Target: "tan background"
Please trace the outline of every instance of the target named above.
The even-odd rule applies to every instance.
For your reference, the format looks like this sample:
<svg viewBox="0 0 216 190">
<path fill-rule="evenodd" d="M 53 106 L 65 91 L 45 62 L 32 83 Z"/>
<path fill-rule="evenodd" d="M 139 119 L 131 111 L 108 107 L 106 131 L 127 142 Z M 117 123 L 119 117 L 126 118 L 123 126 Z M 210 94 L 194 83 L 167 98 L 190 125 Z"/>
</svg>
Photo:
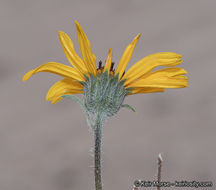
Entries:
<svg viewBox="0 0 216 190">
<path fill-rule="evenodd" d="M 130 65 L 152 52 L 173 51 L 183 55 L 184 61 L 182 65 L 188 72 L 190 88 L 173 90 L 168 90 L 164 93 L 154 94 L 146 94 L 128 97 L 125 101 L 136 108 L 137 114 L 123 108 L 116 117 L 112 118 L 105 124 L 103 132 L 103 177 L 104 189 L 131 189 L 134 179 L 155 180 L 156 168 L 156 160 L 158 153 L 162 152 L 164 160 L 162 179 L 171 181 L 178 180 L 196 180 L 201 181 L 210 180 L 214 181 L 216 174 L 216 142 L 215 91 L 216 15 L 216 0 L 165 0 L 161 1 L 143 0 L 100 1 L 46 0 L 0 0 L 0 85 L 1 89 L 0 110 L 0 190 L 90 190 L 94 188 L 91 150 L 93 143 L 92 134 L 88 128 L 83 114 L 79 106 L 71 100 L 64 100 L 54 106 L 45 101 L 45 96 L 50 86 L 61 78 L 51 74 L 44 73 L 36 75 L 24 84 L 21 80 L 24 73 L 48 61 L 55 61 L 70 65 L 65 57 L 58 40 L 57 31 L 62 30 L 70 35 L 78 51 L 75 27 L 73 20 L 78 20 L 87 34 L 91 42 L 93 50 L 98 60 L 105 60 L 109 47 L 113 48 L 114 59 L 117 63 L 125 47 L 138 32 L 143 33 L 131 60 Z"/>
</svg>

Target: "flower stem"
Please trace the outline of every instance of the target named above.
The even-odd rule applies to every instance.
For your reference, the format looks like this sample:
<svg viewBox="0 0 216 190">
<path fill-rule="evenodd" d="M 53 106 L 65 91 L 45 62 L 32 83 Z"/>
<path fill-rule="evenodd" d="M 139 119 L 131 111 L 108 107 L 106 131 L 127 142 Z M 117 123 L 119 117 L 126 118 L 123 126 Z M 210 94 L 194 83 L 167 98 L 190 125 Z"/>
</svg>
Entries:
<svg viewBox="0 0 216 190">
<path fill-rule="evenodd" d="M 94 158 L 95 166 L 94 170 L 95 176 L 95 189 L 98 190 L 102 190 L 101 172 L 101 140 L 102 124 L 103 122 L 102 115 L 98 113 L 95 120 L 94 133 L 94 139 L 95 143 L 94 152 Z"/>
</svg>

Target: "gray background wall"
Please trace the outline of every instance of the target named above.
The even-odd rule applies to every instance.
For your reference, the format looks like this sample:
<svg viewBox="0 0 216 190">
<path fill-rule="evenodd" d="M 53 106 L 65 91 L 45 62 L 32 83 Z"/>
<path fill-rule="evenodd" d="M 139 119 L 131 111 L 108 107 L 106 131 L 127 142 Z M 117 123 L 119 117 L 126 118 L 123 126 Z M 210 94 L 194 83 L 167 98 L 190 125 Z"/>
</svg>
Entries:
<svg viewBox="0 0 216 190">
<path fill-rule="evenodd" d="M 93 160 L 90 150 L 93 144 L 93 136 L 88 128 L 83 114 L 79 106 L 74 102 L 66 99 L 55 105 L 46 102 L 45 97 L 50 86 L 62 77 L 46 73 L 37 74 L 24 84 L 21 80 L 23 75 L 28 71 L 48 61 L 55 61 L 70 65 L 65 57 L 58 40 L 57 31 L 62 30 L 70 35 L 78 52 L 74 19 L 78 20 L 89 38 L 98 61 L 105 60 L 109 47 L 113 48 L 114 60 L 118 62 L 124 49 L 137 33 L 143 33 L 130 62 L 130 66 L 143 57 L 151 53 L 166 51 L 173 51 L 183 55 L 184 61 L 182 65 L 189 73 L 189 88 L 168 90 L 164 93 L 138 95 L 129 97 L 124 101 L 134 106 L 137 111 L 136 115 L 128 110 L 122 109 L 116 117 L 110 119 L 105 125 L 103 131 L 103 179 L 104 189 L 131 189 L 134 179 L 155 180 L 157 155 L 162 151 L 164 160 L 162 178 L 169 181 L 182 180 L 214 181 L 216 174 L 216 162 L 215 135 L 216 131 L 215 102 L 215 83 L 216 1 L 212 0 L 165 0 L 161 1 L 141 0 L 100 1 L 46 0 L 0 0 L 0 87 L 1 91 L 0 108 L 0 190 L 49 190 L 94 189 L 93 167 Z"/>
</svg>

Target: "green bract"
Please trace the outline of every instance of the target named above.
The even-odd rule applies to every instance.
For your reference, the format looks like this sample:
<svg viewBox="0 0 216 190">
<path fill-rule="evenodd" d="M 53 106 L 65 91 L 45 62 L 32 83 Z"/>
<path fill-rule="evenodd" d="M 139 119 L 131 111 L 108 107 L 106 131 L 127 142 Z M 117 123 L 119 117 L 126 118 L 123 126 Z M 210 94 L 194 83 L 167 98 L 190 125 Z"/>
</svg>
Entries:
<svg viewBox="0 0 216 190">
<path fill-rule="evenodd" d="M 81 82 L 83 86 L 84 104 L 88 111 L 93 114 L 100 112 L 104 115 L 108 117 L 112 116 L 117 113 L 122 105 L 123 102 L 125 97 L 129 92 L 130 89 L 125 88 L 124 85 L 125 80 L 123 80 L 119 81 L 118 73 L 117 75 L 111 75 L 106 71 L 103 73 L 98 73 L 96 77 L 94 77 L 91 73 L 89 77 L 85 75 L 86 81 L 87 82 Z"/>
</svg>

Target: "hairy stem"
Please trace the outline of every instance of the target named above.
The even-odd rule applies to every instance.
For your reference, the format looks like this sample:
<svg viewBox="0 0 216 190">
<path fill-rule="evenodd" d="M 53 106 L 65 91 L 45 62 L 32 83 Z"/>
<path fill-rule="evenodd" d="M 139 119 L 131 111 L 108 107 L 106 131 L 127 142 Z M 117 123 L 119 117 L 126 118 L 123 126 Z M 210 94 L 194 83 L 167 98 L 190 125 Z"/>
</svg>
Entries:
<svg viewBox="0 0 216 190">
<path fill-rule="evenodd" d="M 98 113 L 95 120 L 94 133 L 94 139 L 95 143 L 94 152 L 94 157 L 95 167 L 94 171 L 95 175 L 95 189 L 98 190 L 102 190 L 102 186 L 101 173 L 101 140 L 102 124 L 102 118 L 101 114 Z"/>
</svg>

